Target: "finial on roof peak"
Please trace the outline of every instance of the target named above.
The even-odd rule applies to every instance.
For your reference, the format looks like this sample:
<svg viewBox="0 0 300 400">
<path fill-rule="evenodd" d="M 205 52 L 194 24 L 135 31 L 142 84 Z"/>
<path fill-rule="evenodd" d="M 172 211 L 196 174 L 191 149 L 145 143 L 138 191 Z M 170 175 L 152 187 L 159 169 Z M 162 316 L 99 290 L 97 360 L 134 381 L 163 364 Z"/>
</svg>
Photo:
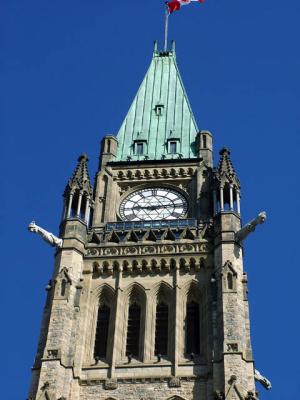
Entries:
<svg viewBox="0 0 300 400">
<path fill-rule="evenodd" d="M 220 151 L 219 153 L 221 156 L 226 155 L 230 155 L 231 153 L 230 149 L 226 147 L 223 147 Z"/>
<path fill-rule="evenodd" d="M 168 48 L 161 50 L 159 50 L 158 46 L 158 42 L 159 41 L 155 40 L 153 46 L 153 57 L 175 57 L 176 55 L 176 45 L 175 40 L 172 40 L 171 43 L 171 47 L 169 50 Z"/>
<path fill-rule="evenodd" d="M 84 161 L 88 161 L 89 160 L 87 154 L 85 153 L 83 153 L 79 156 L 78 161 L 79 162 Z"/>
</svg>

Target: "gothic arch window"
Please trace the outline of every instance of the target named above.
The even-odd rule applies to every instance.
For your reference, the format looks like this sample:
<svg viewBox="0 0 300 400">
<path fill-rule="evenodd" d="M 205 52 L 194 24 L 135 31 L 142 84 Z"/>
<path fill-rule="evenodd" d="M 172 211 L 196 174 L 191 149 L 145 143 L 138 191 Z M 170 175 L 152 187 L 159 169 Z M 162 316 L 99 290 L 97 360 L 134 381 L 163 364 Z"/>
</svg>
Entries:
<svg viewBox="0 0 300 400">
<path fill-rule="evenodd" d="M 233 290 L 233 274 L 230 272 L 228 272 L 227 277 L 227 286 L 229 290 Z"/>
<path fill-rule="evenodd" d="M 93 307 L 90 311 L 88 322 L 89 324 L 88 331 L 90 332 L 89 339 L 89 344 L 87 347 L 87 362 L 94 364 L 95 362 L 110 362 L 112 351 L 112 343 L 114 332 L 114 325 L 113 323 L 115 315 L 116 300 L 113 288 L 106 284 L 104 284 L 95 289 L 94 294 L 94 300 Z"/>
<path fill-rule="evenodd" d="M 139 358 L 140 353 L 139 348 L 140 350 L 140 342 L 141 320 L 141 306 L 135 301 L 129 305 L 128 316 L 127 334 L 126 349 L 126 355 L 135 358 Z"/>
<path fill-rule="evenodd" d="M 58 274 L 55 280 L 55 299 L 66 300 L 68 299 L 71 284 L 71 280 L 68 273 L 68 269 L 64 266 Z"/>
<path fill-rule="evenodd" d="M 156 315 L 155 338 L 155 355 L 162 355 L 166 356 L 168 353 L 168 330 L 169 308 L 167 303 L 160 301 L 156 306 Z"/>
<path fill-rule="evenodd" d="M 199 303 L 193 301 L 189 301 L 186 306 L 186 322 L 185 320 L 186 328 L 186 355 L 195 354 L 200 354 L 200 316 Z"/>
<path fill-rule="evenodd" d="M 223 282 L 223 286 L 225 291 L 236 291 L 236 286 L 237 274 L 231 262 L 229 261 L 228 261 L 224 264 L 222 273 L 223 279 L 222 277 Z"/>
<path fill-rule="evenodd" d="M 122 354 L 124 358 L 127 357 L 130 362 L 132 358 L 138 360 L 143 360 L 144 356 L 144 349 L 145 345 L 144 341 L 145 333 L 145 323 L 146 301 L 146 294 L 144 288 L 140 285 L 136 283 L 130 285 L 125 293 L 125 299 L 127 305 L 124 324 L 122 330 L 124 332 L 123 339 Z"/>
<path fill-rule="evenodd" d="M 169 360 L 174 349 L 174 308 L 173 306 L 174 296 L 173 288 L 168 284 L 163 281 L 153 286 L 151 293 L 151 305 L 149 311 L 149 321 L 152 321 L 150 331 L 146 333 L 148 340 L 151 344 L 151 357 L 156 356 L 160 362 L 161 357 Z"/>
<path fill-rule="evenodd" d="M 95 359 L 106 359 L 107 353 L 107 346 L 108 340 L 109 326 L 111 310 L 108 305 L 104 303 L 99 305 L 97 318 L 96 335 L 95 337 L 94 356 Z"/>
<path fill-rule="evenodd" d="M 61 291 L 60 295 L 63 297 L 65 296 L 66 292 L 67 283 L 66 279 L 62 279 L 61 284 Z"/>
<path fill-rule="evenodd" d="M 205 342 L 207 340 L 206 317 L 207 319 L 205 304 L 206 304 L 205 295 L 202 291 L 198 281 L 193 280 L 186 283 L 182 288 L 182 304 L 183 318 L 178 321 L 182 333 L 179 338 L 179 351 L 184 358 L 191 360 L 199 360 L 205 353 L 206 349 Z"/>
</svg>

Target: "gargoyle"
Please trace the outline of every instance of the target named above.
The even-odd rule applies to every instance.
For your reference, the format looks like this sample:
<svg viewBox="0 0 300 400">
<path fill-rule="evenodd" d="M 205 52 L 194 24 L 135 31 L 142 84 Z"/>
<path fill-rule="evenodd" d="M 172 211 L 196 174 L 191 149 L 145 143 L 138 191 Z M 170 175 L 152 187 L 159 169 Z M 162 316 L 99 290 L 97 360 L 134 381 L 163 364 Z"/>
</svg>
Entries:
<svg viewBox="0 0 300 400">
<path fill-rule="evenodd" d="M 236 240 L 241 241 L 243 241 L 250 233 L 255 231 L 257 225 L 264 223 L 267 218 L 266 212 L 262 212 L 258 214 L 258 216 L 254 219 L 252 220 L 240 229 L 235 235 Z"/>
<path fill-rule="evenodd" d="M 259 371 L 255 369 L 255 379 L 261 383 L 265 388 L 265 389 L 270 390 L 272 388 L 272 384 L 271 383 L 266 377 L 262 376 L 260 372 Z"/>
<path fill-rule="evenodd" d="M 61 248 L 63 243 L 63 240 L 57 237 L 53 234 L 52 233 L 47 231 L 35 224 L 35 221 L 33 221 L 29 224 L 28 229 L 29 231 L 35 233 L 39 234 L 44 240 L 52 246 L 57 248 Z"/>
</svg>

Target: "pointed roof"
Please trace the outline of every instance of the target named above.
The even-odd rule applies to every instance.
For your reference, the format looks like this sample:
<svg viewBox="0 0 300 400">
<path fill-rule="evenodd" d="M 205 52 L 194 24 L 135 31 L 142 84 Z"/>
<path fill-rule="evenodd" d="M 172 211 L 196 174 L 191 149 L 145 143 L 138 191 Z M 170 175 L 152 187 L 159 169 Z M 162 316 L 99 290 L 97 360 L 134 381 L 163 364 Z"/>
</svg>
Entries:
<svg viewBox="0 0 300 400">
<path fill-rule="evenodd" d="M 198 157 L 195 144 L 198 129 L 185 89 L 178 68 L 176 61 L 175 46 L 172 51 L 162 52 L 157 51 L 157 44 L 155 46 L 153 57 L 148 70 L 125 118 L 117 135 L 118 143 L 118 149 L 116 161 L 126 161 L 131 160 L 135 161 L 147 159 L 152 160 L 156 160 L 178 158 L 194 158 Z M 143 155 L 136 155 L 135 142 L 142 141 L 145 145 Z M 176 154 L 170 154 L 168 141 L 177 140 L 177 150 Z"/>
<path fill-rule="evenodd" d="M 66 187 L 66 191 L 75 190 L 77 189 L 82 190 L 89 194 L 92 194 L 92 187 L 90 181 L 87 163 L 88 163 L 88 158 L 86 154 L 82 154 L 78 159 L 78 163 L 73 174 L 68 183 Z"/>
<path fill-rule="evenodd" d="M 240 183 L 237 175 L 230 158 L 230 151 L 228 148 L 224 147 L 220 152 L 220 159 L 217 170 L 216 169 L 215 175 L 217 179 L 221 184 L 230 183 L 235 184 L 239 189 L 240 187 Z"/>
</svg>

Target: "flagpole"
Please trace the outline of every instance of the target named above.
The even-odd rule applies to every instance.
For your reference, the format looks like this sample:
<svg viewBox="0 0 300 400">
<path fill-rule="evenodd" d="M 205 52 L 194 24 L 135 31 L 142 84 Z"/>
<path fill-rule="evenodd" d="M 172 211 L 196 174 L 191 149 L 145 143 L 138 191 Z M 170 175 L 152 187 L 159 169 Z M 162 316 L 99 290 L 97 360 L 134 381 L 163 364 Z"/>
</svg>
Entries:
<svg viewBox="0 0 300 400">
<path fill-rule="evenodd" d="M 167 51 L 168 43 L 168 23 L 169 13 L 168 8 L 166 5 L 165 14 L 165 36 L 164 45 L 164 49 L 165 53 Z"/>
</svg>

